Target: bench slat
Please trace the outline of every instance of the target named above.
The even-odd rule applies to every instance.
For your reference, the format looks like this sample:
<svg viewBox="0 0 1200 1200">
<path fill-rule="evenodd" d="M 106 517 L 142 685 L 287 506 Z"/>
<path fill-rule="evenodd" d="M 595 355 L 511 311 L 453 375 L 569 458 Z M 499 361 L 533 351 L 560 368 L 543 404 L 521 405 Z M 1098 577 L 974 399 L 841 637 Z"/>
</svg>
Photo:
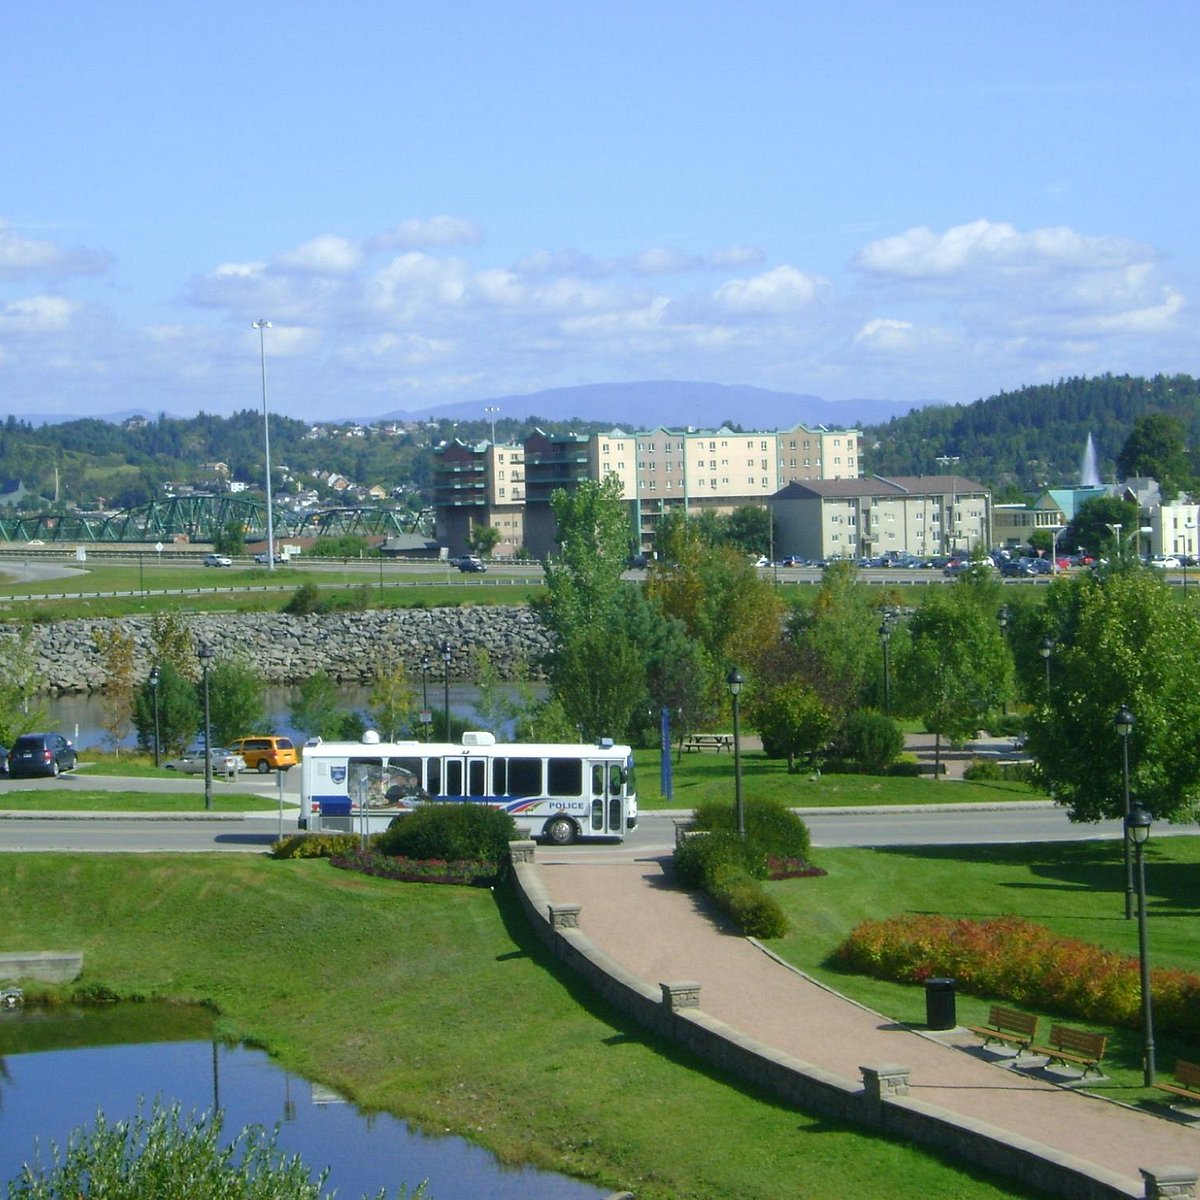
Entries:
<svg viewBox="0 0 1200 1200">
<path fill-rule="evenodd" d="M 1153 1086 L 1160 1090 L 1177 1095 L 1192 1102 L 1200 1103 L 1200 1065 L 1179 1059 L 1176 1064 L 1174 1082 L 1170 1083 L 1156 1082 Z"/>
<path fill-rule="evenodd" d="M 975 1033 L 983 1038 L 986 1045 L 993 1041 L 999 1041 L 1017 1044 L 1023 1048 L 1028 1046 L 1036 1036 L 1038 1017 L 999 1005 L 992 1005 L 989 1010 L 988 1022 L 986 1026 L 968 1027 L 969 1031 Z"/>
<path fill-rule="evenodd" d="M 1099 1064 L 1105 1052 L 1107 1036 L 1056 1024 L 1052 1026 L 1048 1046 L 1030 1045 L 1030 1052 L 1043 1055 L 1052 1061 L 1078 1064 L 1084 1067 L 1084 1076 L 1093 1069 L 1099 1074 Z"/>
</svg>

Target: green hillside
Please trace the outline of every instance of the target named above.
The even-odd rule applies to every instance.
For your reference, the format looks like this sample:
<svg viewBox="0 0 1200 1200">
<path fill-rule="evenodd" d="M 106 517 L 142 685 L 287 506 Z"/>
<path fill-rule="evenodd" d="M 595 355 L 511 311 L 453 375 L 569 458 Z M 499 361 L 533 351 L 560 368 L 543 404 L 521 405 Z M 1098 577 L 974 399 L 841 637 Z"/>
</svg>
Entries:
<svg viewBox="0 0 1200 1200">
<path fill-rule="evenodd" d="M 991 486 L 1000 498 L 1078 482 L 1088 433 L 1093 437 L 1102 482 L 1116 479 L 1116 459 L 1138 415 L 1160 411 L 1177 417 L 1187 432 L 1190 447 L 1200 445 L 1200 382 L 1187 375 L 1140 377 L 1106 375 L 1094 378 L 1074 378 L 999 394 L 973 403 L 925 408 L 882 425 L 864 428 L 863 471 L 888 476 L 954 472 Z"/>
</svg>

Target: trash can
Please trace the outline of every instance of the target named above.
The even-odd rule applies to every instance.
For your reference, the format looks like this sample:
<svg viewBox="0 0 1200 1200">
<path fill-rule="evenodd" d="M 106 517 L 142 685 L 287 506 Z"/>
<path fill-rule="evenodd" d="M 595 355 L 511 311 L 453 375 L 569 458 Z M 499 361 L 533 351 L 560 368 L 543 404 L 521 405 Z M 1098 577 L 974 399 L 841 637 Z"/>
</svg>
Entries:
<svg viewBox="0 0 1200 1200">
<path fill-rule="evenodd" d="M 926 1016 L 927 1027 L 932 1030 L 951 1030 L 957 1025 L 956 1012 L 955 978 L 931 977 L 925 981 Z"/>
</svg>

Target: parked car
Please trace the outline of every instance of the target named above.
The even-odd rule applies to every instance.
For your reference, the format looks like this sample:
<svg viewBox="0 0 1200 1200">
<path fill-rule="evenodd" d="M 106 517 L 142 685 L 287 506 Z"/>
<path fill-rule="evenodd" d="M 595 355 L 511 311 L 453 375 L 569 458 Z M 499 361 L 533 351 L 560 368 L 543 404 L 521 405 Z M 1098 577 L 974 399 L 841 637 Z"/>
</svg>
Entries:
<svg viewBox="0 0 1200 1200">
<path fill-rule="evenodd" d="M 224 555 L 211 553 L 204 556 L 202 564 L 206 567 L 232 567 L 232 559 Z"/>
<path fill-rule="evenodd" d="M 247 769 L 254 769 L 263 775 L 273 769 L 286 769 L 298 763 L 298 753 L 294 743 L 290 738 L 272 735 L 253 735 L 234 740 L 231 749 L 242 758 Z"/>
<path fill-rule="evenodd" d="M 1181 564 L 1178 558 L 1173 555 L 1157 554 L 1150 559 L 1150 565 L 1156 568 L 1170 570 L 1179 569 Z"/>
<path fill-rule="evenodd" d="M 166 761 L 163 765 L 166 769 L 191 774 L 203 774 L 205 770 L 205 752 L 203 746 L 191 748 L 180 756 Z M 214 747 L 210 750 L 213 774 L 234 774 L 246 769 L 245 760 L 238 754 L 226 748 Z"/>
<path fill-rule="evenodd" d="M 23 734 L 14 741 L 7 754 L 8 772 L 12 778 L 39 776 L 57 776 L 63 771 L 73 770 L 76 765 L 77 757 L 73 743 L 60 734 L 48 732 Z"/>
<path fill-rule="evenodd" d="M 456 565 L 461 572 L 468 573 L 484 573 L 487 569 L 486 565 L 478 556 L 472 555 L 464 555 L 456 560 Z"/>
</svg>

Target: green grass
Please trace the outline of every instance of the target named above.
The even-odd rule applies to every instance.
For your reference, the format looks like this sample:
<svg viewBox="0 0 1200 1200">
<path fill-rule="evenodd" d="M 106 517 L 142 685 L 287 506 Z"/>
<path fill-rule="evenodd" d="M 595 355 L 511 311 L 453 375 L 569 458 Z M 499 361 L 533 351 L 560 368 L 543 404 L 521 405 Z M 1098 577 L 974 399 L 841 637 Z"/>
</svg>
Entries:
<svg viewBox="0 0 1200 1200">
<path fill-rule="evenodd" d="M 266 1047 L 284 1067 L 342 1091 L 370 1110 L 394 1112 L 432 1131 L 463 1133 L 513 1163 L 528 1162 L 659 1200 L 874 1194 L 881 1179 L 903 1179 L 905 1194 L 974 1200 L 1029 1194 L 941 1162 L 910 1147 L 795 1111 L 707 1069 L 614 1013 L 544 951 L 507 891 L 392 883 L 335 871 L 324 861 L 277 862 L 243 855 L 0 855 L 0 891 L 6 898 L 0 949 L 82 948 L 85 984 L 101 994 L 210 1002 L 220 1013 L 219 1032 Z"/>
<path fill-rule="evenodd" d="M 64 811 L 95 812 L 158 812 L 183 813 L 205 811 L 202 777 L 195 777 L 196 792 L 148 792 L 105 790 L 86 790 L 86 784 L 81 788 L 50 787 L 36 790 L 0 789 L 0 810 L 20 812 Z M 278 799 L 231 791 L 220 780 L 213 778 L 213 811 L 227 813 L 250 811 L 275 811 L 278 807 Z"/>
<path fill-rule="evenodd" d="M 1124 869 L 1120 840 L 1090 842 L 818 850 L 812 856 L 827 876 L 766 885 L 787 911 L 792 932 L 770 944 L 778 953 L 819 980 L 895 1019 L 924 1024 L 924 988 L 875 980 L 841 970 L 829 961 L 830 952 L 861 921 L 911 913 L 982 919 L 1010 912 L 1061 934 L 1137 957 L 1137 921 L 1124 919 Z M 1145 852 L 1151 965 L 1196 971 L 1200 964 L 1200 837 L 1152 837 Z M 1140 1030 L 1104 1028 L 1045 1011 L 1043 1029 L 1055 1020 L 1109 1034 L 1105 1082 L 1089 1082 L 1088 1089 L 1132 1104 L 1148 1101 L 1155 1095 L 1142 1087 Z M 1190 1045 L 1172 1037 L 1156 1036 L 1160 1075 L 1168 1075 L 1179 1057 L 1196 1060 L 1200 1034 Z M 958 994 L 958 1023 L 983 1024 L 989 1004 L 1005 999 Z M 1020 1004 L 1025 1011 L 1038 1011 L 1035 1005 Z"/>
<path fill-rule="evenodd" d="M 879 805 L 900 806 L 946 803 L 995 803 L 1048 798 L 1023 784 L 1006 782 L 970 782 L 922 777 L 886 777 L 857 775 L 823 774 L 814 778 L 810 772 L 788 775 L 784 759 L 768 759 L 760 750 L 742 753 L 742 777 L 746 795 L 777 799 L 797 808 Z M 639 806 L 646 809 L 690 809 L 705 801 L 732 797 L 734 773 L 733 755 L 725 753 L 691 753 L 673 757 L 673 799 L 665 802 L 661 789 L 661 751 L 652 748 L 635 750 Z"/>
</svg>

